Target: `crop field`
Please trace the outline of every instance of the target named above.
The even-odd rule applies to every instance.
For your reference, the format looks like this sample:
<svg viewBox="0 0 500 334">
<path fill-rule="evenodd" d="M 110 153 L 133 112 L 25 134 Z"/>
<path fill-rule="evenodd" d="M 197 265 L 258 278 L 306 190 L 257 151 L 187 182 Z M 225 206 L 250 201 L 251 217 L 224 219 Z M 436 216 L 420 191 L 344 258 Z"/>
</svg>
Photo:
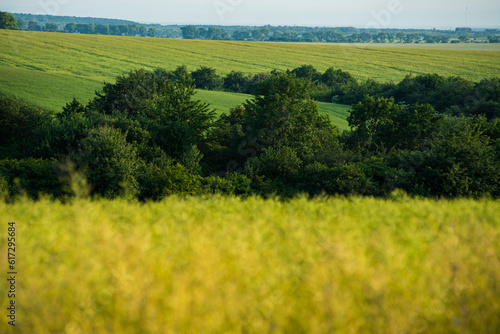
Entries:
<svg viewBox="0 0 500 334">
<path fill-rule="evenodd" d="M 59 110 L 74 97 L 86 103 L 101 87 L 104 81 L 113 82 L 117 75 L 139 68 L 152 69 L 162 67 L 169 70 L 185 64 L 189 70 L 194 70 L 203 65 L 213 67 L 221 74 L 228 74 L 232 69 L 252 74 L 275 69 L 290 69 L 305 64 L 310 64 L 323 71 L 329 67 L 341 68 L 361 79 L 373 78 L 380 81 L 398 81 L 408 74 L 436 73 L 447 76 L 456 75 L 476 81 L 489 77 L 500 76 L 500 51 L 485 45 L 483 49 L 478 46 L 471 50 L 435 49 L 357 46 L 317 44 L 266 43 L 183 40 L 153 38 L 125 37 L 8 31 L 0 31 L 0 93 L 14 95 L 26 101 L 50 109 Z M 229 101 L 237 97 L 226 97 Z"/>
<path fill-rule="evenodd" d="M 43 199 L 38 202 L 22 200 L 14 204 L 0 203 L 0 219 L 5 225 L 12 220 L 16 225 L 17 282 L 16 309 L 17 314 L 16 333 L 355 333 L 498 333 L 500 326 L 500 202 L 487 200 L 432 201 L 399 197 L 388 201 L 365 198 L 339 198 L 310 200 L 299 198 L 286 202 L 276 200 L 224 198 L 183 198 L 172 197 L 162 202 L 143 204 L 121 200 L 77 200 L 64 204 Z M 6 231 L 0 239 L 1 254 L 7 254 Z M 12 333 L 6 320 L 0 326 L 1 333 Z M 7 293 L 1 293 L 0 304 L 6 306 Z M 2 256 L 1 267 L 7 269 L 6 256 Z"/>
</svg>

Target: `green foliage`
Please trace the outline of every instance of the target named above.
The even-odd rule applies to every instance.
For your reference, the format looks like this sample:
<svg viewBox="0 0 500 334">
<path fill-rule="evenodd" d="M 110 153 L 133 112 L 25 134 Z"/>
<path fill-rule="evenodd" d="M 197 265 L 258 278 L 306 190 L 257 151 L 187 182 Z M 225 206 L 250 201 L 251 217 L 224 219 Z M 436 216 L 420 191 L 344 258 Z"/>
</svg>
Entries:
<svg viewBox="0 0 500 334">
<path fill-rule="evenodd" d="M 171 195 L 199 195 L 204 193 L 202 182 L 202 178 L 199 176 L 191 174 L 187 168 L 179 164 L 173 165 L 169 164 L 161 167 L 150 165 L 144 166 L 139 169 L 137 179 L 140 185 L 139 198 L 141 200 L 152 200 L 157 201 Z"/>
<path fill-rule="evenodd" d="M 202 182 L 208 194 L 223 195 L 233 195 L 245 197 L 250 195 L 254 193 L 254 190 L 251 188 L 252 182 L 246 175 L 235 173 L 230 173 L 225 177 L 209 176 L 202 179 Z"/>
<path fill-rule="evenodd" d="M 500 163 L 489 138 L 483 134 L 484 119 L 478 119 L 476 123 L 462 118 L 450 118 L 443 122 L 439 132 L 429 143 L 430 148 L 424 152 L 424 159 L 415 174 L 416 178 L 414 184 L 421 184 L 425 192 L 424 195 L 434 195 L 448 197 L 479 197 L 491 195 L 499 196 L 500 172 Z"/>
<path fill-rule="evenodd" d="M 249 76 L 240 71 L 232 71 L 225 77 L 224 78 L 224 82 L 223 86 L 224 90 L 232 92 L 245 92 L 245 89 L 249 80 Z"/>
<path fill-rule="evenodd" d="M 340 167 L 329 168 L 321 164 L 315 163 L 307 166 L 298 180 L 298 184 L 299 188 L 312 195 L 319 195 L 323 194 L 334 195 L 342 195 L 346 196 L 355 194 L 362 195 L 374 195 L 374 185 L 364 172 L 361 167 L 353 164 Z"/>
<path fill-rule="evenodd" d="M 287 146 L 294 150 L 302 161 L 311 158 L 316 150 L 326 144 L 325 141 L 332 140 L 335 135 L 335 131 L 327 117 L 319 114 L 318 104 L 310 98 L 309 87 L 305 81 L 296 78 L 292 75 L 284 73 L 275 73 L 273 77 L 261 85 L 261 95 L 256 95 L 254 99 L 244 104 L 245 111 L 242 122 L 242 130 L 247 139 L 240 146 L 239 153 L 244 156 L 249 157 L 255 156 L 262 149 L 268 147 L 278 148 L 282 146 Z"/>
<path fill-rule="evenodd" d="M 383 127 L 389 126 L 393 123 L 392 119 L 393 115 L 401 113 L 403 110 L 403 106 L 396 104 L 393 98 L 388 99 L 382 98 L 375 98 L 367 95 L 362 102 L 360 102 L 352 106 L 352 110 L 350 115 L 348 118 L 349 125 L 357 137 L 358 145 L 362 148 L 370 148 L 376 138 L 382 130 Z"/>
<path fill-rule="evenodd" d="M 15 145 L 16 147 L 28 141 L 32 140 L 34 133 L 49 123 L 51 118 L 49 114 L 36 107 L 24 103 L 16 99 L 2 96 L 0 96 L 0 147 L 2 146 Z"/>
<path fill-rule="evenodd" d="M 257 157 L 248 161 L 245 166 L 245 172 L 251 176 L 265 176 L 272 179 L 278 178 L 286 180 L 296 176 L 300 169 L 302 162 L 298 157 L 294 150 L 287 146 L 283 146 L 276 149 L 269 147 L 263 150 L 261 154 Z"/>
<path fill-rule="evenodd" d="M 19 29 L 17 25 L 17 19 L 11 13 L 5 12 L 0 11 L 0 29 L 17 30 Z"/>
<path fill-rule="evenodd" d="M 291 71 L 291 73 L 295 75 L 298 78 L 304 79 L 311 82 L 315 82 L 321 78 L 321 74 L 314 66 L 310 65 L 303 65 Z"/>
<path fill-rule="evenodd" d="M 116 129 L 107 126 L 104 126 L 88 130 L 87 137 L 80 141 L 78 151 L 70 155 L 70 159 L 84 168 L 88 181 L 92 188 L 92 194 L 112 198 L 120 196 L 135 196 L 138 188 L 137 182 L 134 176 L 139 166 L 139 160 L 137 156 L 137 149 L 126 141 L 126 135 Z"/>
<path fill-rule="evenodd" d="M 5 159 L 0 161 L 0 179 L 2 182 L 2 192 L 7 192 L 10 200 L 14 199 L 20 195 L 26 195 L 33 199 L 37 199 L 41 194 L 49 195 L 55 197 L 60 197 L 64 194 L 61 183 L 56 172 L 55 160 L 33 159 Z"/>
<path fill-rule="evenodd" d="M 192 72 L 191 75 L 195 86 L 200 89 L 216 90 L 221 88 L 223 84 L 223 80 L 216 72 L 215 68 L 205 66 L 201 66 L 199 69 Z"/>
</svg>

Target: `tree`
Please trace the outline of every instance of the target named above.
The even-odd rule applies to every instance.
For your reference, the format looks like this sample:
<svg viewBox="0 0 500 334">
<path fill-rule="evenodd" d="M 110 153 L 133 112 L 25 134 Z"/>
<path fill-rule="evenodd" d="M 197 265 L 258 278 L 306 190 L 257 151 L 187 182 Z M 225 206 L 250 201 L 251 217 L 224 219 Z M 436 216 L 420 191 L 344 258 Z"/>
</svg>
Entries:
<svg viewBox="0 0 500 334">
<path fill-rule="evenodd" d="M 45 26 L 44 31 L 53 32 L 57 32 L 59 29 L 58 25 L 54 23 L 48 22 L 50 23 L 46 23 Z"/>
<path fill-rule="evenodd" d="M 351 83 L 356 81 L 354 77 L 348 72 L 344 71 L 340 69 L 335 70 L 332 66 L 326 70 L 324 74 L 321 75 L 320 80 L 327 85 L 335 88 L 336 89 L 340 88 L 341 85 L 344 85 L 350 82 L 352 82 Z"/>
<path fill-rule="evenodd" d="M 197 30 L 196 26 L 190 25 L 182 27 L 181 28 L 183 39 L 194 39 L 196 38 L 198 29 Z"/>
<path fill-rule="evenodd" d="M 20 30 L 19 29 L 16 23 L 17 21 L 15 17 L 11 13 L 5 12 L 0 11 L 0 29 L 16 30 Z"/>
<path fill-rule="evenodd" d="M 20 30 L 24 30 L 27 29 L 28 25 L 28 24 L 24 19 L 20 19 L 17 21 L 17 25 Z"/>
<path fill-rule="evenodd" d="M 147 36 L 151 37 L 155 37 L 157 33 L 157 29 L 153 27 L 151 28 L 149 28 L 147 34 Z"/>
<path fill-rule="evenodd" d="M 146 37 L 148 33 L 148 29 L 144 26 L 140 26 L 137 31 L 140 36 L 145 37 Z"/>
<path fill-rule="evenodd" d="M 139 166 L 136 147 L 126 142 L 126 136 L 118 130 L 108 126 L 105 126 L 89 130 L 87 137 L 80 142 L 78 152 L 69 157 L 80 166 L 85 168 L 89 183 L 91 184 L 93 193 L 102 196 L 113 198 L 124 195 L 134 196 L 137 192 L 138 188 L 137 182 L 134 175 Z"/>
<path fill-rule="evenodd" d="M 239 147 L 239 154 L 247 158 L 253 157 L 266 147 L 273 147 L 277 149 L 282 146 L 287 146 L 296 152 L 298 157 L 304 161 L 311 159 L 319 151 L 332 144 L 335 140 L 336 133 L 328 117 L 320 114 L 317 102 L 311 99 L 309 83 L 290 74 L 279 72 L 275 72 L 271 78 L 261 84 L 261 88 L 253 99 L 244 103 L 244 112 L 242 122 L 242 130 L 246 137 Z"/>
<path fill-rule="evenodd" d="M 94 24 L 77 24 L 77 31 L 82 34 L 94 34 L 95 30 L 95 28 Z"/>
<path fill-rule="evenodd" d="M 68 33 L 74 33 L 78 30 L 77 29 L 76 23 L 72 22 L 71 23 L 67 23 L 65 26 L 64 30 Z"/>
<path fill-rule="evenodd" d="M 358 145 L 362 148 L 370 148 L 376 136 L 381 132 L 383 127 L 390 126 L 393 122 L 392 115 L 402 112 L 403 106 L 396 104 L 393 98 L 388 99 L 381 97 L 382 98 L 377 98 L 367 95 L 362 102 L 360 102 L 352 106 L 351 114 L 347 119 L 352 130 L 357 139 Z"/>
<path fill-rule="evenodd" d="M 303 65 L 291 71 L 298 78 L 302 78 L 311 82 L 314 82 L 320 79 L 321 75 L 312 65 Z"/>
<path fill-rule="evenodd" d="M 199 100 L 193 100 L 195 89 L 192 82 L 182 77 L 176 82 L 171 81 L 169 73 L 163 69 L 158 69 L 153 72 L 147 72 L 143 70 L 134 71 L 118 77 L 115 84 L 107 83 L 88 107 L 101 113 L 110 115 L 118 113 L 123 114 L 128 118 L 138 121 L 141 127 L 147 130 L 151 135 L 151 146 L 159 147 L 171 157 L 178 158 L 195 144 L 199 147 L 203 144 L 207 131 L 212 125 L 214 113 L 207 105 Z"/>
<path fill-rule="evenodd" d="M 41 31 L 42 29 L 42 27 L 35 21 L 29 21 L 28 26 L 28 30 L 31 31 Z"/>
<path fill-rule="evenodd" d="M 263 28 L 257 28 L 253 30 L 252 31 L 252 39 L 259 41 L 261 41 L 267 39 L 269 34 L 271 33 L 270 29 L 266 27 L 261 27 Z"/>
<path fill-rule="evenodd" d="M 0 97 L 0 145 L 1 145 L 18 141 L 24 141 L 33 136 L 34 131 L 41 127 L 49 122 L 50 116 L 38 108 L 26 104 L 19 101 L 19 100 L 7 97 Z"/>
<path fill-rule="evenodd" d="M 224 78 L 224 82 L 223 86 L 226 91 L 237 92 L 244 92 L 244 89 L 249 79 L 248 75 L 246 75 L 242 72 L 238 71 L 232 71 Z"/>
<path fill-rule="evenodd" d="M 216 74 L 216 70 L 213 68 L 205 66 L 201 66 L 198 70 L 191 72 L 191 76 L 197 88 L 201 89 L 205 89 L 212 90 L 220 88 L 222 84 L 222 80 L 218 74 Z"/>
<path fill-rule="evenodd" d="M 99 24 L 95 26 L 95 32 L 96 34 L 105 35 L 109 35 L 110 33 L 109 25 Z"/>
<path fill-rule="evenodd" d="M 233 33 L 232 38 L 234 40 L 238 40 L 242 41 L 246 40 L 250 38 L 250 34 L 248 31 L 238 30 Z"/>
</svg>

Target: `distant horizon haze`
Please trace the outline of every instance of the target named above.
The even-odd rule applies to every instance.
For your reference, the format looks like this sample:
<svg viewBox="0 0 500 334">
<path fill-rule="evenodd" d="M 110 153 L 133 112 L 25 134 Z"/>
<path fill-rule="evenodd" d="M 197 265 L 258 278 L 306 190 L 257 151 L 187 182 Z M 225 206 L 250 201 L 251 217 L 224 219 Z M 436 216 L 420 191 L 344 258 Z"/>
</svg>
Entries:
<svg viewBox="0 0 500 334">
<path fill-rule="evenodd" d="M 457 27 L 488 28 L 500 28 L 500 1 L 484 0 L 443 0 L 439 1 L 421 0 L 353 0 L 349 2 L 330 0 L 290 1 L 278 0 L 274 1 L 254 0 L 188 0 L 180 2 L 169 0 L 120 1 L 114 0 L 88 0 L 84 2 L 73 0 L 25 0 L 21 1 L 0 0 L 0 11 L 47 15 L 105 18 L 129 20 L 140 23 L 170 25 L 239 25 L 256 26 L 269 25 L 276 26 L 283 25 L 292 26 L 335 27 L 350 26 L 359 28 L 440 29 L 453 29 Z"/>
</svg>

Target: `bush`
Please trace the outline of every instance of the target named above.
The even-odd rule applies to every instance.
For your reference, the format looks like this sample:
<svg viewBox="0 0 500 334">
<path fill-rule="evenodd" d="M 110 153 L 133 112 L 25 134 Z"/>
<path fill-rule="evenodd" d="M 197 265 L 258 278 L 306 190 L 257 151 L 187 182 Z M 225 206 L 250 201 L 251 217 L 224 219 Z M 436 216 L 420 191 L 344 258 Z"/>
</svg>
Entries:
<svg viewBox="0 0 500 334">
<path fill-rule="evenodd" d="M 26 104 L 16 99 L 7 97 L 0 97 L 0 146 L 17 142 L 23 142 L 33 137 L 33 133 L 38 129 L 47 124 L 51 120 L 51 116 L 39 108 Z"/>
<path fill-rule="evenodd" d="M 245 88 L 249 79 L 249 76 L 239 71 L 231 71 L 224 79 L 224 81 L 223 86 L 224 90 L 231 92 L 243 93 L 245 90 Z"/>
<path fill-rule="evenodd" d="M 191 72 L 191 76 L 194 81 L 195 86 L 199 89 L 214 90 L 218 90 L 222 88 L 223 83 L 223 79 L 217 74 L 215 69 L 210 67 L 202 66 L 198 70 Z"/>
<path fill-rule="evenodd" d="M 312 195 L 326 194 L 331 195 L 373 195 L 375 188 L 372 182 L 363 171 L 361 167 L 355 164 L 332 168 L 328 168 L 324 165 L 312 164 L 305 169 L 300 179 L 302 189 Z"/>
<path fill-rule="evenodd" d="M 62 184 L 57 175 L 55 166 L 56 160 L 31 159 L 10 159 L 0 160 L 0 180 L 3 180 L 3 192 L 7 191 L 11 199 L 15 198 L 19 195 L 24 193 L 33 199 L 37 199 L 42 194 L 50 195 L 56 198 L 64 196 Z"/>
<path fill-rule="evenodd" d="M 139 164 L 136 147 L 126 142 L 126 135 L 116 129 L 106 126 L 101 127 L 89 130 L 86 138 L 80 141 L 78 153 L 69 156 L 78 166 L 82 166 L 86 171 L 87 178 L 92 188 L 92 194 L 100 195 L 104 197 L 113 198 L 120 196 L 132 197 L 136 195 L 137 191 L 137 182 L 134 176 L 138 168 Z"/>
<path fill-rule="evenodd" d="M 299 172 L 302 161 L 298 158 L 296 153 L 289 147 L 285 146 L 276 149 L 271 147 L 264 149 L 261 155 L 253 159 L 249 160 L 245 166 L 246 173 L 251 176 L 255 175 L 264 176 L 271 178 L 289 179 Z"/>
<path fill-rule="evenodd" d="M 224 177 L 211 176 L 203 178 L 202 182 L 205 189 L 207 193 L 212 194 L 229 195 L 248 196 L 253 193 L 251 186 L 252 182 L 249 178 L 244 175 L 236 173 L 232 173 Z"/>
<path fill-rule="evenodd" d="M 202 185 L 202 178 L 193 174 L 189 173 L 188 169 L 179 164 L 174 165 L 166 165 L 161 168 L 154 165 L 144 165 L 138 170 L 137 177 L 139 185 L 139 199 L 144 201 L 150 199 L 156 201 L 162 200 L 164 198 L 171 195 L 199 195 L 205 193 L 205 190 Z"/>
</svg>

